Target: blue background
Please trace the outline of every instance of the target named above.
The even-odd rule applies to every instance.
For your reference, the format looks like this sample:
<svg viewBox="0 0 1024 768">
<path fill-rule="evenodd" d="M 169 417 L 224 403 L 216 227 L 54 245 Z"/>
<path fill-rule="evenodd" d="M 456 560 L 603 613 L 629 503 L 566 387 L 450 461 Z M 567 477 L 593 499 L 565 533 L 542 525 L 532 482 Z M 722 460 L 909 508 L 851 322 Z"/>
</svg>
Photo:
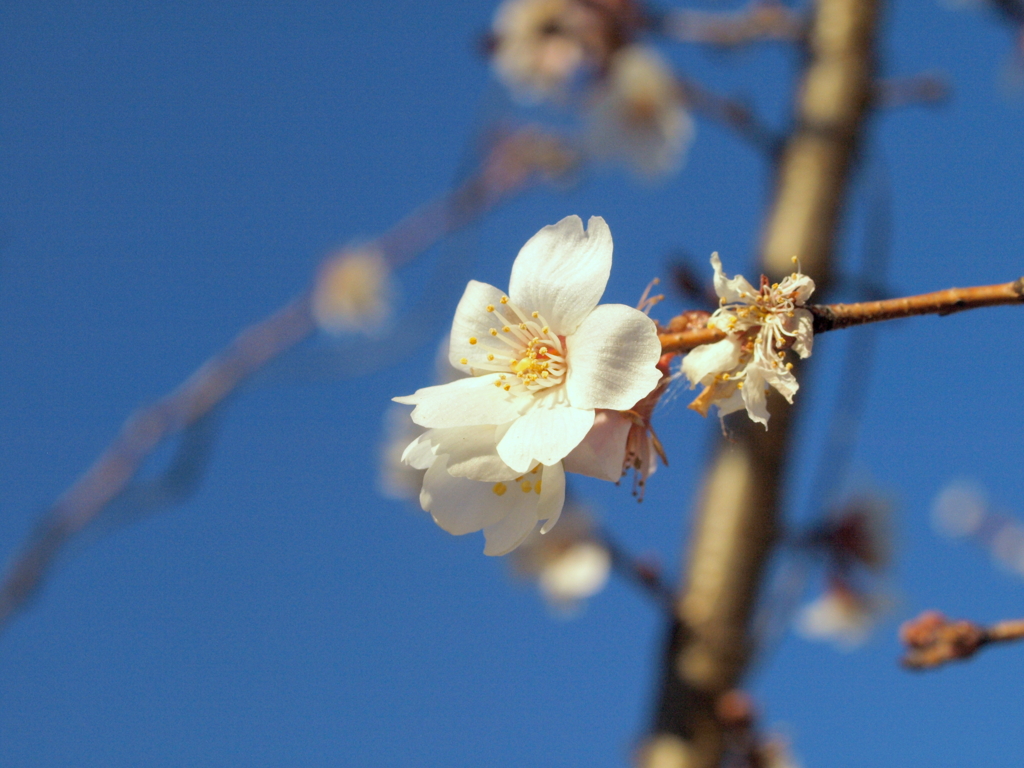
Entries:
<svg viewBox="0 0 1024 768">
<path fill-rule="evenodd" d="M 410 357 L 352 345 L 350 356 L 378 355 L 373 376 L 291 380 L 287 364 L 243 390 L 220 415 L 214 456 L 199 492 L 178 507 L 82 541 L 64 558 L 34 605 L 0 639 L 0 766 L 623 765 L 649 721 L 664 623 L 654 607 L 628 584 L 616 580 L 570 623 L 554 619 L 532 587 L 511 579 L 506 561 L 483 557 L 481 536 L 449 537 L 413 505 L 383 500 L 376 492 L 377 453 L 387 399 L 430 383 L 434 342 Z M 302 290 L 329 249 L 376 234 L 450 185 L 480 129 L 510 111 L 477 48 L 494 3 L 121 3 L 7 3 L 0 11 L 0 557 L 13 556 L 42 510 L 90 464 L 131 411 L 170 390 L 238 331 Z M 994 567 L 984 551 L 942 540 L 928 526 L 929 502 L 953 477 L 974 477 L 998 505 L 1024 516 L 1022 312 L 1002 308 L 891 324 L 879 330 L 877 364 L 851 373 L 868 394 L 863 418 L 845 432 L 856 444 L 853 468 L 834 491 L 872 489 L 896 500 L 897 566 L 889 588 L 896 604 L 868 645 L 851 655 L 789 635 L 770 650 L 751 678 L 767 727 L 787 734 L 804 766 L 1017 766 L 1024 751 L 1021 648 L 995 648 L 970 663 L 919 676 L 898 669 L 897 623 L 929 606 L 985 622 L 1022 615 L 1024 582 Z M 907 0 L 886 8 L 881 62 L 888 76 L 943 71 L 955 94 L 941 109 L 914 107 L 879 114 L 872 123 L 843 238 L 844 272 L 855 272 L 872 202 L 887 184 L 892 194 L 889 290 L 902 294 L 1010 280 L 1024 274 L 1024 107 L 1004 86 L 1012 36 L 989 12 Z M 447 247 L 473 249 L 472 277 L 504 286 L 516 250 L 538 229 L 571 213 L 605 216 L 615 237 L 616 261 L 605 300 L 632 304 L 672 251 L 685 250 L 702 274 L 711 250 L 721 251 L 728 271 L 750 271 L 770 180 L 763 158 L 727 130 L 701 119 L 685 170 L 660 185 L 643 184 L 614 169 L 589 170 L 572 189 L 534 192 L 506 206 Z M 582 481 L 573 486 L 624 546 L 660 561 L 674 581 L 701 462 L 716 427 L 686 410 L 684 391 L 656 419 L 673 466 L 656 475 L 641 506 L 622 488 Z M 769 46 L 728 54 L 671 44 L 663 49 L 681 71 L 719 92 L 745 95 L 775 127 L 786 125 L 795 56 Z M 816 343 L 817 377 L 799 396 L 807 405 L 791 489 L 794 519 L 818 510 L 808 493 L 842 377 L 838 368 L 851 334 L 833 334 Z M 446 315 L 458 300 L 457 290 L 434 297 Z M 416 281 L 407 280 L 399 304 L 418 301 Z M 654 312 L 665 320 L 682 305 L 672 300 Z M 172 455 L 165 449 L 147 469 L 152 474 Z"/>
</svg>

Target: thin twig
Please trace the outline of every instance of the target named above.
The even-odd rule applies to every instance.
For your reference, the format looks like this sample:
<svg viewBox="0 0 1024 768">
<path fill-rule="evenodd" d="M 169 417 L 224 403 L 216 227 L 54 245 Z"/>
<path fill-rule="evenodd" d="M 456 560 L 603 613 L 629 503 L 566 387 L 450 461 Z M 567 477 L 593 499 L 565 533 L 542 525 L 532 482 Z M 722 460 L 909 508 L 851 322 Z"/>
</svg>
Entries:
<svg viewBox="0 0 1024 768">
<path fill-rule="evenodd" d="M 966 620 L 950 620 L 937 611 L 926 611 L 916 618 L 905 623 L 900 630 L 900 639 L 907 647 L 907 652 L 901 662 L 908 669 L 921 670 L 939 667 L 949 662 L 968 659 L 983 647 L 995 643 L 1018 641 L 1024 639 L 1024 619 L 1001 621 L 987 628 Z"/>
<path fill-rule="evenodd" d="M 733 13 L 709 12 L 686 9 L 674 9 L 665 13 L 660 20 L 659 31 L 667 37 L 680 42 L 704 44 L 722 47 L 736 47 L 762 41 L 795 43 L 803 39 L 807 29 L 806 17 L 801 13 L 791 9 L 781 3 L 768 0 L 754 0 L 744 9 Z"/>
<path fill-rule="evenodd" d="M 845 304 L 807 305 L 806 309 L 814 315 L 814 330 L 816 334 L 877 322 L 930 314 L 946 315 L 971 309 L 1024 303 L 1024 277 L 1008 283 L 964 288 L 953 288 L 931 293 L 892 299 Z M 713 343 L 727 336 L 716 328 L 705 328 L 658 334 L 664 353 L 685 353 L 701 345 Z"/>
<path fill-rule="evenodd" d="M 970 309 L 1019 303 L 1024 303 L 1024 277 L 1008 283 L 964 288 L 956 288 L 908 297 L 848 304 L 812 305 L 807 307 L 814 315 L 814 332 L 818 333 L 858 325 L 881 321 L 927 314 L 938 314 L 942 316 Z"/>
<path fill-rule="evenodd" d="M 316 327 L 311 311 L 312 287 L 269 317 L 243 330 L 224 350 L 211 357 L 179 387 L 152 406 L 142 408 L 126 420 L 117 437 L 84 474 L 43 514 L 30 540 L 15 557 L 0 585 L 0 632 L 37 591 L 61 550 L 129 488 L 146 459 L 166 440 L 193 425 L 234 392 L 255 373 L 312 334 Z M 574 162 L 551 138 L 529 129 L 508 135 L 495 144 L 479 171 L 462 185 L 406 217 L 376 242 L 393 267 L 407 262 L 442 237 L 462 227 L 542 176 L 558 176 Z"/>
</svg>

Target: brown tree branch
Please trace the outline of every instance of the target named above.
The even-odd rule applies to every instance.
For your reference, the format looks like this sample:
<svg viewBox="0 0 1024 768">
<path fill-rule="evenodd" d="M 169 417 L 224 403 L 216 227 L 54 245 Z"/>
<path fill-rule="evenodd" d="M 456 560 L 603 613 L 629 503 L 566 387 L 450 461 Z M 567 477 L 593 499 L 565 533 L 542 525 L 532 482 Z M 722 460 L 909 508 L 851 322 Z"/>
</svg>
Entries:
<svg viewBox="0 0 1024 768">
<path fill-rule="evenodd" d="M 243 330 L 225 349 L 211 357 L 179 387 L 152 406 L 144 407 L 128 418 L 113 442 L 74 484 L 44 512 L 31 538 L 9 566 L 0 586 L 0 632 L 39 588 L 62 548 L 128 488 L 144 462 L 159 445 L 197 422 L 265 366 L 309 336 L 316 328 L 311 312 L 312 287 L 271 316 Z M 374 243 L 393 267 L 406 263 L 442 237 L 462 227 L 539 178 L 561 175 L 575 160 L 550 137 L 529 129 L 505 136 L 496 142 L 477 173 L 456 189 L 407 216 Z"/>
<path fill-rule="evenodd" d="M 950 620 L 937 611 L 926 611 L 916 618 L 905 623 L 900 630 L 900 639 L 908 647 L 901 663 L 908 669 L 921 670 L 939 667 L 949 662 L 968 659 L 983 647 L 995 643 L 1018 641 L 1024 639 L 1024 619 L 1001 621 L 987 628 L 966 620 Z"/>
<path fill-rule="evenodd" d="M 877 322 L 930 314 L 947 315 L 972 309 L 1024 303 L 1024 277 L 1002 284 L 951 289 L 901 298 L 847 304 L 807 305 L 806 309 L 814 316 L 814 333 L 817 334 Z M 659 334 L 663 353 L 685 353 L 700 345 L 713 343 L 724 338 L 726 334 L 715 328 L 701 327 L 678 331 L 668 331 Z"/>
<path fill-rule="evenodd" d="M 666 648 L 659 698 L 652 735 L 639 761 L 644 768 L 716 768 L 722 761 L 727 738 L 713 708 L 722 693 L 738 687 L 755 649 L 750 625 L 767 564 L 778 535 L 783 478 L 793 410 L 777 397 L 770 404 L 773 428 L 766 432 L 739 422 L 728 441 L 720 442 L 709 467 L 697 505 L 689 546 L 689 559 Z M 797 88 L 796 127 L 786 140 L 777 169 L 774 196 L 762 244 L 761 270 L 773 278 L 791 273 L 791 257 L 799 254 L 804 269 L 822 289 L 828 286 L 831 256 L 851 170 L 864 128 L 874 87 L 874 47 L 879 3 L 875 0 L 815 0 L 808 38 L 808 59 Z"/>
</svg>

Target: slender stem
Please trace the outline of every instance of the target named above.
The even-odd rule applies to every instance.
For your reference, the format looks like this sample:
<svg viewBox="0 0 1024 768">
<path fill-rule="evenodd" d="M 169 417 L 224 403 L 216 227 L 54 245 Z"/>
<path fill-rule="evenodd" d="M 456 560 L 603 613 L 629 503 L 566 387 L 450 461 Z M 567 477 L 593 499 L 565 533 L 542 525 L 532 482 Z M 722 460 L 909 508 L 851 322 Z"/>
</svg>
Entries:
<svg viewBox="0 0 1024 768">
<path fill-rule="evenodd" d="M 224 350 L 212 356 L 179 387 L 152 406 L 144 407 L 128 418 L 114 441 L 55 503 L 44 512 L 31 538 L 14 559 L 0 583 L 0 632 L 36 592 L 65 544 L 99 516 L 107 506 L 127 489 L 143 464 L 159 445 L 197 422 L 239 388 L 250 376 L 315 332 L 310 289 L 268 317 L 244 329 Z M 459 229 L 543 176 L 558 176 L 574 161 L 552 138 L 527 129 L 508 136 L 497 142 L 477 172 L 459 187 L 408 215 L 376 240 L 393 268 L 409 261 L 439 239 Z"/>
<path fill-rule="evenodd" d="M 900 298 L 845 304 L 807 305 L 806 309 L 813 314 L 815 334 L 877 322 L 930 314 L 943 316 L 972 309 L 1024 303 L 1024 277 L 1014 281 L 1001 284 L 952 289 Z M 685 353 L 700 345 L 715 343 L 727 335 L 715 328 L 705 328 L 659 334 L 663 353 Z"/>
<path fill-rule="evenodd" d="M 1024 303 L 1024 277 L 1008 283 L 964 288 L 953 288 L 941 291 L 902 298 L 846 304 L 819 305 L 808 307 L 815 317 L 815 333 L 869 323 L 927 314 L 946 315 L 970 309 L 1019 303 Z"/>
</svg>

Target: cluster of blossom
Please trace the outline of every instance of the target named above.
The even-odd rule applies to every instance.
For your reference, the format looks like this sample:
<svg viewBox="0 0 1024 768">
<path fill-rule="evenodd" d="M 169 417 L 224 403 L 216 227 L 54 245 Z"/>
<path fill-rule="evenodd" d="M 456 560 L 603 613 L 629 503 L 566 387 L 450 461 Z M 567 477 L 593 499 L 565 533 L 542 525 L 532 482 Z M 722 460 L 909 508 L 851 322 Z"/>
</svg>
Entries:
<svg viewBox="0 0 1024 768">
<path fill-rule="evenodd" d="M 597 419 L 601 411 L 626 412 L 660 384 L 663 375 L 657 366 L 662 351 L 655 324 L 642 311 L 622 305 L 597 305 L 610 275 L 613 245 L 609 229 L 601 217 L 592 217 L 585 232 L 580 217 L 572 216 L 540 231 L 523 246 L 513 266 L 508 294 L 487 284 L 471 280 L 457 307 L 449 343 L 449 361 L 467 377 L 442 385 L 429 387 L 395 401 L 413 405 L 412 421 L 427 430 L 408 446 L 402 459 L 425 473 L 419 501 L 441 527 L 455 535 L 484 530 L 485 554 L 502 555 L 516 548 L 542 520 L 544 533 L 556 524 L 564 502 L 566 470 L 617 482 L 621 475 L 626 442 L 632 423 L 619 415 Z"/>
<path fill-rule="evenodd" d="M 687 111 L 680 86 L 666 63 L 653 48 L 635 42 L 644 22 L 641 8 L 630 0 L 507 0 L 498 9 L 492 29 L 491 47 L 492 63 L 499 78 L 519 101 L 530 103 L 546 101 L 565 103 L 571 95 L 577 95 L 587 123 L 585 145 L 595 158 L 623 162 L 638 173 L 652 177 L 677 170 L 693 137 L 693 123 Z"/>
<path fill-rule="evenodd" d="M 771 385 L 790 402 L 798 389 L 792 363 L 786 361 L 787 351 L 791 349 L 803 359 L 811 355 L 813 343 L 813 316 L 804 306 L 815 287 L 812 279 L 796 271 L 778 283 L 771 283 L 763 276 L 758 291 L 741 275 L 728 279 L 716 252 L 711 258 L 714 275 L 714 287 L 721 305 L 708 321 L 708 326 L 722 331 L 727 337 L 718 342 L 696 348 L 683 359 L 682 370 L 694 388 L 699 383 L 705 388 L 689 407 L 705 416 L 713 403 L 720 417 L 745 408 L 751 419 L 767 427 L 769 415 L 766 405 L 766 392 Z"/>
</svg>

